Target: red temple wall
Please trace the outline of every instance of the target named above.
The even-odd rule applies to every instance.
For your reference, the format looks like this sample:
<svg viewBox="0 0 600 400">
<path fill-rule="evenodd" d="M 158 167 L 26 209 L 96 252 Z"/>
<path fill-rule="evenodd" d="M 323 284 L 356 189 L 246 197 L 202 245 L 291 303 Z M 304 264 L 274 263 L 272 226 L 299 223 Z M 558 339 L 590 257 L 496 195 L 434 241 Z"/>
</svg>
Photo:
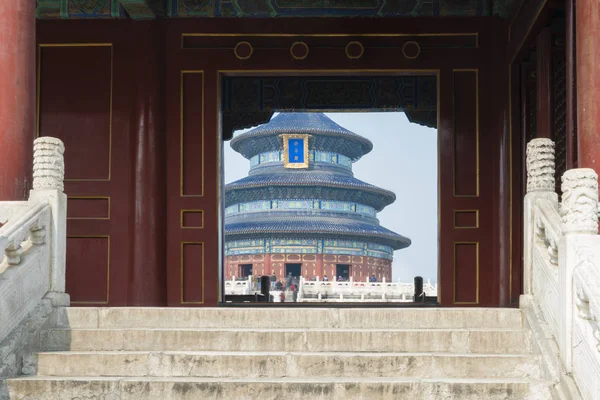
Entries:
<svg viewBox="0 0 600 400">
<path fill-rule="evenodd" d="M 511 259 L 520 243 L 510 240 L 510 148 L 506 117 L 508 113 L 508 78 L 502 38 L 507 33 L 505 23 L 494 18 L 442 19 L 370 20 L 317 18 L 309 20 L 244 20 L 244 24 L 227 19 L 134 21 L 38 21 L 38 107 L 37 134 L 60 137 L 66 143 L 66 192 L 68 196 L 67 285 L 74 304 L 121 306 L 126 305 L 216 305 L 222 292 L 218 271 L 224 258 L 219 230 L 219 202 L 220 158 L 218 87 L 224 74 L 254 73 L 260 75 L 303 72 L 322 74 L 325 69 L 337 74 L 433 72 L 439 76 L 439 266 L 440 300 L 442 305 L 507 305 L 518 299 L 519 288 L 511 289 L 521 276 L 520 259 Z M 369 34 L 367 42 L 374 44 L 387 34 L 399 34 L 399 40 L 422 40 L 423 52 L 416 58 L 403 57 L 401 47 L 385 49 L 369 48 L 362 60 L 349 59 L 343 51 L 317 51 L 305 60 L 294 60 L 285 44 L 304 34 L 318 49 L 319 39 L 339 33 Z M 232 51 L 237 41 L 259 42 L 250 60 L 238 60 Z M 198 48 L 182 39 L 192 32 L 215 46 Z M 333 263 L 315 261 L 314 269 L 327 268 Z M 431 37 L 409 36 L 416 32 L 430 32 Z M 520 191 L 519 183 L 513 182 L 513 194 Z M 463 43 L 458 34 L 471 34 Z M 255 36 L 268 30 L 273 36 Z"/>
<path fill-rule="evenodd" d="M 336 264 L 351 265 L 350 273 L 354 281 L 363 281 L 374 274 L 380 282 L 384 277 L 389 283 L 392 279 L 391 260 L 363 256 L 308 254 L 256 254 L 254 255 L 241 255 L 227 256 L 225 263 L 225 276 L 227 280 L 233 277 L 240 277 L 241 265 L 246 264 L 252 264 L 253 273 L 259 275 L 271 275 L 274 271 L 278 280 L 285 278 L 285 263 L 301 263 L 301 275 L 308 280 L 318 276 L 321 281 L 326 274 L 331 281 L 336 275 Z"/>
</svg>

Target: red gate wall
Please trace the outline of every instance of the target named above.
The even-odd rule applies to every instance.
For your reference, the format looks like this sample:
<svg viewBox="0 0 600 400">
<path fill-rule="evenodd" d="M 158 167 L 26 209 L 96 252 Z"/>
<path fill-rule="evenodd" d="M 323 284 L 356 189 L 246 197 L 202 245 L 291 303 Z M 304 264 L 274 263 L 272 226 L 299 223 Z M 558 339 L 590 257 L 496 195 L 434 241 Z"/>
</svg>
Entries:
<svg viewBox="0 0 600 400">
<path fill-rule="evenodd" d="M 384 20 L 320 19 L 305 20 L 238 20 L 98 21 L 38 21 L 39 65 L 39 134 L 61 137 L 66 143 L 66 191 L 69 197 L 67 287 L 75 304 L 142 305 L 215 305 L 219 300 L 222 251 L 218 213 L 220 185 L 219 82 L 226 74 L 305 74 L 418 73 L 425 70 L 438 75 L 439 150 L 440 298 L 442 305 L 508 305 L 519 297 L 520 260 L 510 260 L 517 243 L 510 240 L 510 131 L 508 127 L 508 80 L 503 48 L 506 29 L 502 21 L 489 18 Z M 365 42 L 366 52 L 362 59 L 348 59 L 341 44 L 354 39 Z M 307 41 L 311 47 L 310 57 L 299 61 L 290 56 L 289 46 L 296 41 Z M 248 60 L 237 59 L 232 49 L 241 41 L 253 42 L 256 50 Z M 407 41 L 418 41 L 423 49 L 417 58 L 404 57 L 400 48 Z M 397 48 L 376 48 L 377 42 L 397 41 Z"/>
</svg>

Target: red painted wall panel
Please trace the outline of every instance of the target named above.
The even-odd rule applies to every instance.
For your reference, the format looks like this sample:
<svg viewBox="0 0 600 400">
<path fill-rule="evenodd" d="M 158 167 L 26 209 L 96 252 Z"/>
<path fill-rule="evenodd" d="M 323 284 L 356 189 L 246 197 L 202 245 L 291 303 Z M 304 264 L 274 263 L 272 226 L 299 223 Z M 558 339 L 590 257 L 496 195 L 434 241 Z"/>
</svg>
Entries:
<svg viewBox="0 0 600 400">
<path fill-rule="evenodd" d="M 39 134 L 66 138 L 68 177 L 102 179 L 66 182 L 66 192 L 72 199 L 68 230 L 69 236 L 110 237 L 109 306 L 127 305 L 136 225 L 165 229 L 166 261 L 154 258 L 165 270 L 168 305 L 215 305 L 219 300 L 219 281 L 222 251 L 219 222 L 220 148 L 219 84 L 223 75 L 249 73 L 261 75 L 338 71 L 333 74 L 390 73 L 439 72 L 440 268 L 441 304 L 454 305 L 454 284 L 472 300 L 472 263 L 454 274 L 454 243 L 478 242 L 480 259 L 488 260 L 479 277 L 479 305 L 501 305 L 498 288 L 503 284 L 499 254 L 510 250 L 496 223 L 502 219 L 498 205 L 504 201 L 499 172 L 506 164 L 506 154 L 499 151 L 504 133 L 498 127 L 504 112 L 491 101 L 503 88 L 493 82 L 499 77 L 503 78 L 507 68 L 492 69 L 488 58 L 498 50 L 492 37 L 505 31 L 496 19 L 408 19 L 400 26 L 393 20 L 368 21 L 351 19 L 277 20 L 247 20 L 244 24 L 226 20 L 174 20 L 137 23 L 130 21 L 38 21 L 38 44 L 62 44 L 61 48 L 41 47 Z M 370 46 L 388 40 L 376 35 L 433 32 L 433 42 L 415 59 L 404 58 L 398 49 L 369 48 L 361 59 L 348 59 L 343 51 L 313 52 L 304 60 L 293 60 L 287 48 L 278 48 L 286 39 L 279 36 L 260 37 L 260 45 L 274 47 L 255 52 L 249 60 L 236 59 L 231 44 L 245 39 L 258 44 L 253 34 L 264 33 L 267 26 L 270 33 L 311 34 L 310 43 L 326 40 L 338 45 L 348 39 L 342 36 L 331 39 L 330 33 L 375 34 L 362 39 Z M 138 206 L 147 199 L 134 197 L 135 178 L 143 175 L 143 163 L 136 164 L 139 149 L 157 151 L 155 171 L 166 171 L 166 179 L 152 181 L 166 196 L 166 223 L 161 215 L 134 214 L 140 210 L 156 209 Z M 80 291 L 73 285 L 85 276 L 81 272 L 95 261 L 77 245 L 69 245 L 68 274 L 74 301 L 100 301 L 101 290 L 92 288 Z M 144 148 L 145 134 L 141 112 L 158 113 L 155 122 L 165 121 L 164 137 Z M 209 36 L 212 48 L 181 48 L 183 33 L 230 33 L 219 47 L 220 36 Z M 478 228 L 454 227 L 456 210 L 478 210 Z M 158 48 L 162 40 L 166 50 L 141 59 L 158 61 L 154 73 L 139 74 L 145 65 L 132 55 Z M 137 96 L 144 96 L 143 83 L 158 83 L 160 100 L 144 105 Z M 476 195 L 476 144 L 472 143 L 476 123 L 482 133 L 479 143 L 479 196 L 461 197 L 453 194 Z M 85 197 L 110 198 L 110 214 L 107 218 L 91 203 L 75 199 Z M 445 41 L 443 34 L 467 33 L 477 35 L 478 46 L 456 42 L 456 35 Z M 318 259 L 313 268 L 330 272 L 332 262 Z M 273 259 L 270 266 L 277 271 L 282 268 L 282 262 Z M 66 46 L 76 40 L 96 46 Z M 138 253 L 144 250 L 142 242 L 135 244 Z M 138 277 L 143 281 L 145 271 L 137 271 Z M 150 25 L 155 35 L 144 34 Z M 155 218 L 145 225 L 143 218 Z M 112 133 L 108 148 L 107 131 Z M 457 193 L 453 192 L 456 172 Z M 106 289 L 102 281 L 97 287 Z"/>
<path fill-rule="evenodd" d="M 65 154 L 65 180 L 110 180 L 112 98 L 113 82 L 112 76 L 113 50 L 111 45 L 98 44 L 93 46 L 76 46 L 55 44 L 40 47 L 39 123 L 44 135 L 56 137 L 63 141 L 67 150 Z"/>
</svg>

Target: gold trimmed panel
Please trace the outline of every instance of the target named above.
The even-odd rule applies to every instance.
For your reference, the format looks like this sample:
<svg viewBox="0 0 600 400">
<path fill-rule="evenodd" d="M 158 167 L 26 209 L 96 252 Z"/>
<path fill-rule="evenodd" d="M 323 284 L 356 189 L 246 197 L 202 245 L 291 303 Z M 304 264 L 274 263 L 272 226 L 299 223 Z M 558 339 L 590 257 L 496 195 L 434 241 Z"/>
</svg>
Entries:
<svg viewBox="0 0 600 400">
<path fill-rule="evenodd" d="M 283 158 L 284 168 L 297 169 L 304 169 L 309 167 L 309 140 L 312 135 L 306 134 L 282 134 L 278 135 L 283 139 Z M 289 160 L 289 139 L 303 139 L 303 148 L 304 162 L 295 162 Z"/>
<path fill-rule="evenodd" d="M 180 244 L 180 304 L 197 304 L 199 305 L 204 304 L 205 294 L 204 287 L 205 281 L 205 247 L 203 241 L 194 242 L 190 241 L 182 241 Z M 198 245 L 202 246 L 201 273 L 201 294 L 202 300 L 198 302 L 190 301 L 184 301 L 185 296 L 184 289 L 185 284 L 184 277 L 184 247 L 187 245 Z"/>
<path fill-rule="evenodd" d="M 180 197 L 203 197 L 205 190 L 205 138 L 205 79 L 204 70 L 181 70 L 180 73 Z M 185 117 L 184 106 L 184 82 L 186 74 L 201 74 L 202 78 L 201 109 L 202 114 L 201 121 L 201 168 L 201 194 L 184 194 L 184 187 L 184 121 Z"/>
<path fill-rule="evenodd" d="M 479 228 L 479 210 L 477 209 L 472 209 L 464 210 L 460 209 L 462 210 L 453 210 L 453 227 L 456 229 L 472 229 Z M 457 217 L 456 219 L 458 213 L 471 214 L 475 214 L 475 225 L 473 226 L 458 226 L 457 223 Z"/>
<path fill-rule="evenodd" d="M 106 300 L 103 302 L 79 301 L 71 301 L 71 305 L 75 305 L 80 304 L 80 305 L 95 304 L 109 304 L 110 294 L 110 263 L 111 257 L 110 248 L 111 250 L 110 241 L 110 235 L 67 235 L 66 237 L 67 239 L 72 238 L 90 238 L 107 239 L 107 279 L 106 296 Z"/>
<path fill-rule="evenodd" d="M 78 178 L 64 179 L 65 182 L 105 182 L 111 180 L 112 166 L 112 139 L 113 105 L 114 71 L 114 49 L 112 43 L 39 43 L 37 49 L 37 55 L 36 100 L 36 138 L 40 137 L 40 112 L 41 90 L 42 51 L 43 48 L 70 47 L 110 47 L 110 76 L 109 107 L 109 132 L 108 161 L 108 178 Z"/>
<path fill-rule="evenodd" d="M 453 300 L 453 304 L 479 304 L 479 289 L 480 285 L 479 278 L 479 241 L 460 241 L 453 243 Z M 457 245 L 475 245 L 476 257 L 476 294 L 476 300 L 473 302 L 463 302 L 465 301 L 457 302 L 456 299 L 456 284 L 457 278 L 457 262 L 456 253 Z"/>
<path fill-rule="evenodd" d="M 107 217 L 71 217 L 67 216 L 67 221 L 68 220 L 110 220 L 111 210 L 111 196 L 67 196 L 67 206 L 69 201 L 70 200 L 86 199 L 91 200 L 107 200 Z M 67 212 L 68 216 L 68 211 L 71 207 L 67 207 Z"/>
<path fill-rule="evenodd" d="M 180 228 L 185 229 L 200 229 L 204 228 L 204 210 L 200 209 L 181 209 L 180 212 Z M 184 223 L 184 218 L 185 214 L 200 214 L 201 218 L 201 222 L 200 226 L 185 226 Z"/>
<path fill-rule="evenodd" d="M 476 194 L 472 195 L 460 195 L 456 193 L 456 154 L 453 154 L 453 196 L 459 198 L 477 198 L 480 194 L 480 153 L 479 149 L 480 147 L 479 140 L 480 142 L 479 133 L 480 130 L 479 125 L 479 68 L 468 68 L 466 69 L 453 69 L 453 87 L 454 85 L 454 74 L 457 72 L 475 72 L 475 112 L 476 144 L 475 152 L 476 174 L 475 178 L 476 190 Z M 453 136 L 455 141 L 456 127 L 453 125 Z M 453 102 L 454 100 L 454 92 L 453 94 Z M 438 93 L 438 100 L 439 98 L 439 91 Z"/>
</svg>

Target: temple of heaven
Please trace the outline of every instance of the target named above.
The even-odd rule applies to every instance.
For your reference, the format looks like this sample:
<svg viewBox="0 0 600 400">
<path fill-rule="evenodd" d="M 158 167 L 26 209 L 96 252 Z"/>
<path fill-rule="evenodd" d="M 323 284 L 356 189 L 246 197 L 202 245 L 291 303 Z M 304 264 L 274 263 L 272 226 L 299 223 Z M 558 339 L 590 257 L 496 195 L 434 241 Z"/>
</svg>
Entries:
<svg viewBox="0 0 600 400">
<path fill-rule="evenodd" d="M 395 201 L 395 194 L 355 178 L 351 165 L 373 149 L 370 141 L 338 125 L 322 113 L 280 113 L 269 122 L 232 139 L 231 147 L 251 161 L 248 176 L 225 186 L 225 248 L 226 264 L 225 273 L 227 278 L 275 274 L 279 281 L 290 274 L 308 279 L 316 278 L 365 280 L 374 275 L 379 280 L 391 280 L 393 251 L 410 246 L 411 240 L 381 226 L 376 213 Z"/>
</svg>

